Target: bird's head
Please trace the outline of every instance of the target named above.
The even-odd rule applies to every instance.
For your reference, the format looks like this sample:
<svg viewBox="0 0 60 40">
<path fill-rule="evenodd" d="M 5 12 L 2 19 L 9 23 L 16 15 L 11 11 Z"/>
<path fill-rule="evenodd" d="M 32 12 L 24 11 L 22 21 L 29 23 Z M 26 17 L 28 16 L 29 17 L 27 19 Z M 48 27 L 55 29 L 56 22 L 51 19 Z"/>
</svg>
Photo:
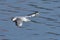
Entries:
<svg viewBox="0 0 60 40">
<path fill-rule="evenodd" d="M 16 21 L 17 17 L 12 17 L 11 21 L 12 20 L 14 23 Z"/>
</svg>

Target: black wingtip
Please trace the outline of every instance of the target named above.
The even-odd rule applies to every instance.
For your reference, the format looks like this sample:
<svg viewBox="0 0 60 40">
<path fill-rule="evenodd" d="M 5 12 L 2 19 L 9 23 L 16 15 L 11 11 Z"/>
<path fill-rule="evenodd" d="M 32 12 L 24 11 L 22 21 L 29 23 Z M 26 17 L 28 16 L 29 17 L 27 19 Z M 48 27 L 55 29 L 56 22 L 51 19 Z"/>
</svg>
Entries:
<svg viewBox="0 0 60 40">
<path fill-rule="evenodd" d="M 38 11 L 35 11 L 35 13 L 38 13 Z"/>
</svg>

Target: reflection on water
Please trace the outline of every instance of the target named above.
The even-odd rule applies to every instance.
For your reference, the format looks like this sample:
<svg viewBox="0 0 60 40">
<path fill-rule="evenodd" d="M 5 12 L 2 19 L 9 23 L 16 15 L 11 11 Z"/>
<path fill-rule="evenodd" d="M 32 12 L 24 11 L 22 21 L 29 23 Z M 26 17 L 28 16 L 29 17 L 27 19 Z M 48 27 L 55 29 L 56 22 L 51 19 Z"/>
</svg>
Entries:
<svg viewBox="0 0 60 40">
<path fill-rule="evenodd" d="M 0 2 L 4 2 L 8 0 L 0 0 Z"/>
<path fill-rule="evenodd" d="M 28 28 L 25 30 L 34 30 L 29 28 Z"/>
<path fill-rule="evenodd" d="M 59 7 L 60 3 L 60 0 L 0 0 L 0 27 L 1 25 L 0 30 L 0 40 L 11 40 L 9 39 L 14 40 L 46 40 L 44 39 L 49 40 L 60 40 L 59 35 L 60 37 L 60 31 L 59 33 L 60 27 L 60 10 L 59 12 L 60 8 L 60 5 Z M 20 26 L 20 28 L 15 26 L 15 24 L 13 24 L 13 22 L 11 20 L 12 17 L 20 15 L 22 16 L 23 15 L 29 14 L 35 11 L 39 11 L 40 13 L 40 15 L 39 16 L 32 19 L 31 24 L 30 22 L 25 24 L 28 24 L 26 25 L 24 24 L 21 28 Z M 55 30 L 52 32 L 50 31 Z M 49 32 L 46 32 L 47 30 Z M 46 33 L 47 35 L 44 34 Z"/>
<path fill-rule="evenodd" d="M 14 10 L 10 10 L 0 9 L 0 11 L 11 12 L 18 13 L 18 12 Z"/>
<path fill-rule="evenodd" d="M 27 1 L 28 0 L 18 0 L 18 1 L 14 3 L 23 3 Z"/>
<path fill-rule="evenodd" d="M 49 34 L 58 35 L 59 37 L 60 34 L 59 34 L 52 32 L 46 32 Z"/>
<path fill-rule="evenodd" d="M 56 19 L 45 17 L 40 16 L 40 18 L 46 19 L 48 21 L 58 21 Z"/>
<path fill-rule="evenodd" d="M 0 35 L 1 36 L 6 36 L 4 35 Z"/>
<path fill-rule="evenodd" d="M 44 8 L 46 7 L 41 7 L 37 5 L 33 4 L 27 4 L 30 6 L 40 9 L 51 10 L 52 11 L 54 9 Z"/>
<path fill-rule="evenodd" d="M 56 7 L 59 8 L 60 8 L 60 6 Z"/>
<path fill-rule="evenodd" d="M 0 19 L 0 21 L 9 21 L 5 19 L 4 19 Z"/>
<path fill-rule="evenodd" d="M 34 35 L 41 35 L 37 33 L 33 33 L 35 34 L 31 34 Z"/>
<path fill-rule="evenodd" d="M 59 39 L 53 38 L 49 38 L 49 40 L 57 40 Z"/>
<path fill-rule="evenodd" d="M 51 2 L 59 2 L 59 0 L 42 0 L 40 1 Z"/>
<path fill-rule="evenodd" d="M 41 12 L 39 13 L 49 14 L 51 12 Z"/>
<path fill-rule="evenodd" d="M 40 24 L 41 23 L 33 20 L 31 20 L 31 21 L 31 22 Z"/>
<path fill-rule="evenodd" d="M 10 40 L 8 39 L 1 39 L 4 40 Z"/>
</svg>

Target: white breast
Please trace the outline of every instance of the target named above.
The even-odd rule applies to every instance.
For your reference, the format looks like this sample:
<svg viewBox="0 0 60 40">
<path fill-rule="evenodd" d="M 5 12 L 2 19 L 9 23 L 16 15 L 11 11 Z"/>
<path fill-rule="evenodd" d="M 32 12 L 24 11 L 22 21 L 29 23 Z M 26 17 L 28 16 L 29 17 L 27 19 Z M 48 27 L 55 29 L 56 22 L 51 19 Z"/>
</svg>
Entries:
<svg viewBox="0 0 60 40">
<path fill-rule="evenodd" d="M 26 22 L 31 21 L 29 19 L 25 17 L 21 17 L 22 21 Z"/>
</svg>

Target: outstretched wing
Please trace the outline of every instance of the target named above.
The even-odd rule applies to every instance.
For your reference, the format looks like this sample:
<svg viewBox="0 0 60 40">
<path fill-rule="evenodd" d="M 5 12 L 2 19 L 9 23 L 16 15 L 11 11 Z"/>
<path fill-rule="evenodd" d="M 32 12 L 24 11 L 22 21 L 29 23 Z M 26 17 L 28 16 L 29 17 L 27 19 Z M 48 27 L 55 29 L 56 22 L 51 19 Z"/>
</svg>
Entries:
<svg viewBox="0 0 60 40">
<path fill-rule="evenodd" d="M 29 17 L 35 17 L 36 16 L 40 14 L 38 13 L 40 12 L 36 11 L 33 13 L 26 16 Z"/>
<path fill-rule="evenodd" d="M 22 26 L 23 22 L 22 20 L 18 19 L 15 21 L 16 26 Z"/>
</svg>

